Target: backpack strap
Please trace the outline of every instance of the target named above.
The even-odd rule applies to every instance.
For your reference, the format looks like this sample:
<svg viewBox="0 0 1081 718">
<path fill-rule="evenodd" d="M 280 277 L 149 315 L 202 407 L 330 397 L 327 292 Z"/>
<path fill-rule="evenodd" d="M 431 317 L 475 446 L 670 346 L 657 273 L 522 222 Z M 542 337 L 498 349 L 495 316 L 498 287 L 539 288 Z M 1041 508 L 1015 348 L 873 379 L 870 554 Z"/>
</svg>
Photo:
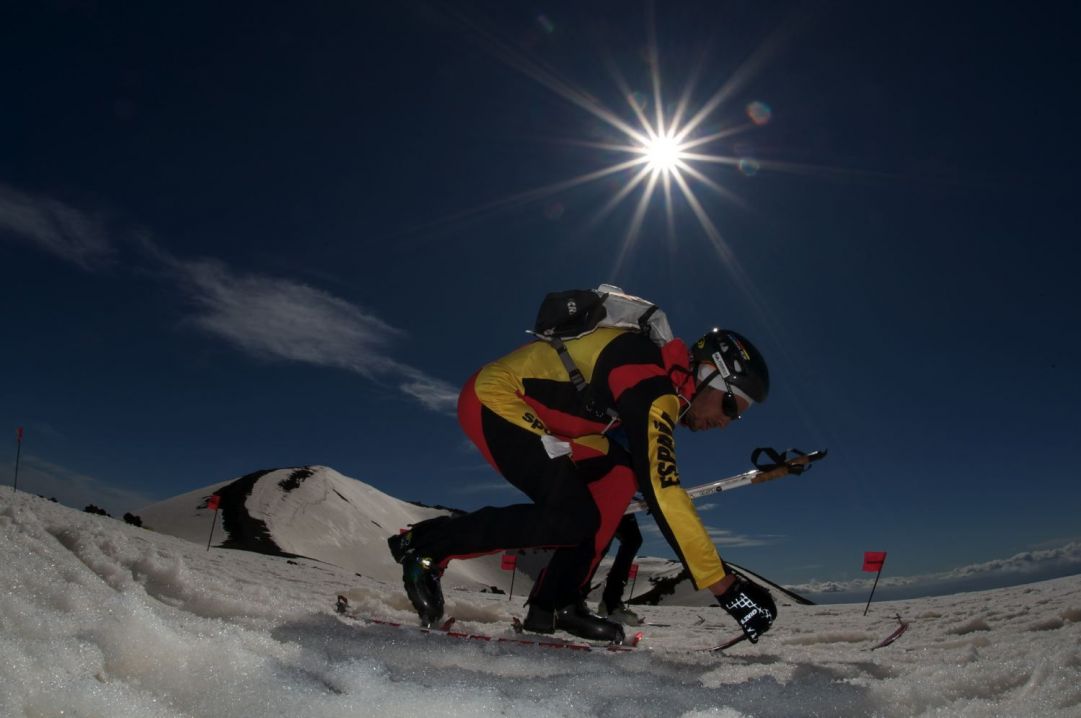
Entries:
<svg viewBox="0 0 1081 718">
<path fill-rule="evenodd" d="M 619 414 L 610 406 L 601 409 L 597 407 L 591 390 L 583 375 L 571 357 L 564 343 L 559 337 L 543 337 L 556 351 L 568 374 L 573 385 L 583 399 L 587 411 L 596 414 L 603 414 L 610 418 L 609 426 L 619 420 Z"/>
<path fill-rule="evenodd" d="M 654 313 L 658 311 L 658 305 L 652 305 L 639 317 L 638 322 L 640 329 L 640 331 L 652 340 L 656 341 L 653 336 L 653 332 L 649 322 Z"/>
</svg>

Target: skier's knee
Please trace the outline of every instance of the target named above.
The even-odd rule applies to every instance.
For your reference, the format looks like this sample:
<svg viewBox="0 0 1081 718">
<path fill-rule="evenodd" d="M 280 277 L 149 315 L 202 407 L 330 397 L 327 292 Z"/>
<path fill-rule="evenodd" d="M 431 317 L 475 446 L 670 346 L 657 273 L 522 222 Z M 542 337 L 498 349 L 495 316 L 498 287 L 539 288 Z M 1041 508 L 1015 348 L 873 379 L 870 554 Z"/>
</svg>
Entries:
<svg viewBox="0 0 1081 718">
<path fill-rule="evenodd" d="M 600 513 L 596 506 L 590 503 L 555 507 L 548 514 L 548 523 L 552 533 L 558 539 L 554 542 L 561 545 L 577 545 L 593 537 L 599 529 L 601 521 Z"/>
</svg>

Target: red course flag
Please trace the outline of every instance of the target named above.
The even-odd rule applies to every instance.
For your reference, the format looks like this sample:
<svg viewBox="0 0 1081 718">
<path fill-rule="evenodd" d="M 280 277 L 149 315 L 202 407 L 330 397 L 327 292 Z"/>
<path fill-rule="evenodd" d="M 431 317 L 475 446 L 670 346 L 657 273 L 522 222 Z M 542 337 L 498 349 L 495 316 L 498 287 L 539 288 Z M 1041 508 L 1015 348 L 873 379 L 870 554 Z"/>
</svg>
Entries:
<svg viewBox="0 0 1081 718">
<path fill-rule="evenodd" d="M 506 553 L 502 556 L 501 567 L 504 570 L 514 570 L 516 567 L 517 555 L 513 553 Z"/>
<path fill-rule="evenodd" d="M 207 501 L 207 509 L 209 510 L 218 511 L 220 504 L 220 496 L 214 493 Z"/>
<path fill-rule="evenodd" d="M 17 428 L 17 442 L 21 444 L 22 439 L 23 441 L 24 432 L 24 428 L 20 426 L 20 427 Z"/>
<path fill-rule="evenodd" d="M 632 563 L 628 572 L 628 579 L 635 579 L 638 573 L 639 567 L 637 563 Z"/>
<path fill-rule="evenodd" d="M 862 570 L 865 572 L 878 572 L 882 569 L 887 553 L 885 552 L 865 552 L 863 566 Z"/>
</svg>

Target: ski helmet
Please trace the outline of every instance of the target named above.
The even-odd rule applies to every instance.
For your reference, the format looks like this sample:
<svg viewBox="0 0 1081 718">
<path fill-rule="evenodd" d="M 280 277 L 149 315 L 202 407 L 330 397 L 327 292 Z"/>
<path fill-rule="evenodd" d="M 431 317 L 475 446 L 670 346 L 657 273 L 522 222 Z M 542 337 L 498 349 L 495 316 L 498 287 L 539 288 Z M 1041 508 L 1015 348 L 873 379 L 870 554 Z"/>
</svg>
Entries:
<svg viewBox="0 0 1081 718">
<path fill-rule="evenodd" d="M 714 328 L 693 344 L 691 352 L 697 375 L 697 368 L 702 362 L 714 365 L 721 378 L 727 386 L 733 387 L 756 403 L 761 403 L 766 400 L 769 390 L 769 374 L 767 365 L 761 354 L 753 344 L 737 332 L 730 330 Z"/>
</svg>

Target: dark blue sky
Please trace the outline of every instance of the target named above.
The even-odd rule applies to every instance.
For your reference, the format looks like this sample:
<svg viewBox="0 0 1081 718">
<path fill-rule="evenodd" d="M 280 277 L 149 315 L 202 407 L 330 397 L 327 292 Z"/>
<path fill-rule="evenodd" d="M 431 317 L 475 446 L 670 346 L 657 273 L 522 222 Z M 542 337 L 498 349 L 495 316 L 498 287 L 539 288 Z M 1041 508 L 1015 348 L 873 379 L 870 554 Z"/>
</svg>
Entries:
<svg viewBox="0 0 1081 718">
<path fill-rule="evenodd" d="M 806 476 L 734 492 L 702 509 L 725 555 L 784 581 L 852 578 L 864 550 L 888 550 L 894 574 L 926 574 L 1080 539 L 1081 481 L 1073 458 L 1081 428 L 1081 350 L 1075 280 L 1079 256 L 1076 6 L 1057 2 L 1022 11 L 1012 4 L 660 3 L 654 14 L 665 114 L 670 118 L 691 76 L 690 115 L 722 89 L 730 90 L 689 138 L 744 128 L 697 151 L 757 161 L 758 172 L 710 162 L 694 164 L 723 194 L 690 177 L 689 184 L 726 245 L 721 253 L 677 189 L 670 233 L 660 195 L 651 202 L 635 242 L 625 242 L 645 182 L 603 218 L 597 214 L 633 175 L 627 172 L 545 193 L 529 193 L 623 161 L 629 155 L 588 145 L 627 139 L 583 105 L 602 106 L 635 125 L 612 66 L 653 116 L 647 5 L 622 3 L 193 3 L 174 5 L 71 1 L 4 10 L 0 28 L 0 301 L 5 308 L 0 425 L 27 427 L 21 485 L 80 506 L 95 499 L 117 512 L 264 467 L 319 463 L 405 498 L 465 507 L 516 500 L 469 446 L 448 411 L 448 398 L 478 366 L 519 344 L 546 291 L 614 282 L 665 307 L 677 333 L 691 340 L 715 324 L 737 328 L 762 346 L 775 379 L 771 400 L 724 434 L 683 435 L 678 444 L 687 485 L 741 471 L 755 445 L 831 449 L 831 458 Z M 750 124 L 745 108 L 756 100 L 773 110 L 766 124 Z M 569 87 L 589 99 L 577 105 L 552 88 Z M 654 534 L 646 552 L 666 551 Z"/>
</svg>

